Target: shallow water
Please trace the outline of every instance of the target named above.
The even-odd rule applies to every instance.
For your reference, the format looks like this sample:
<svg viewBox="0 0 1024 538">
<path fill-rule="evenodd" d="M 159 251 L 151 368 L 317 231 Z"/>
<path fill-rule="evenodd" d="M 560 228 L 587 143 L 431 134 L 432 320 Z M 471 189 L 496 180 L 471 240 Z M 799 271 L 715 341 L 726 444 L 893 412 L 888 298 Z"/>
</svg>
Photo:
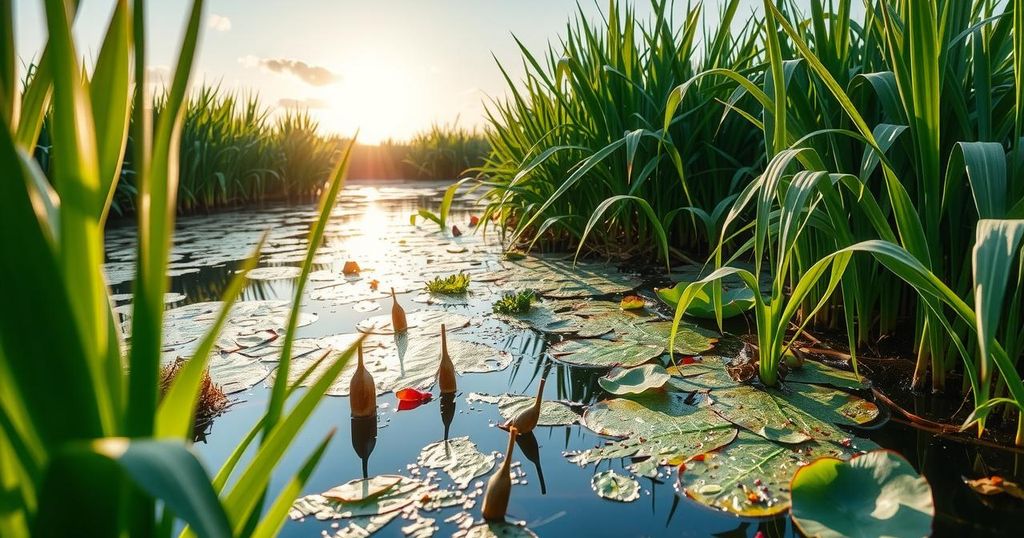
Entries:
<svg viewBox="0 0 1024 538">
<path fill-rule="evenodd" d="M 534 394 L 545 367 L 549 369 L 545 398 L 589 404 L 603 397 L 595 382 L 603 371 L 566 367 L 545 356 L 546 340 L 528 330 L 512 328 L 488 316 L 495 296 L 483 292 L 464 305 L 440 306 L 415 303 L 423 272 L 450 273 L 445 260 L 458 257 L 472 273 L 497 267 L 499 245 L 470 235 L 444 242 L 429 221 L 412 232 L 408 216 L 421 207 L 437 208 L 445 185 L 436 183 L 356 182 L 347 186 L 333 215 L 318 268 L 338 275 L 346 259 L 356 260 L 363 268 L 363 281 L 345 282 L 345 291 L 379 278 L 382 287 L 399 282 L 399 300 L 409 313 L 419 309 L 449 309 L 481 322 L 459 335 L 493 343 L 512 351 L 516 358 L 509 368 L 497 372 L 460 375 L 455 415 L 450 425 L 450 437 L 469 436 L 484 454 L 505 450 L 507 434 L 494 426 L 501 420 L 496 406 L 465 401 L 469 392 Z M 753 536 L 760 530 L 768 536 L 794 534 L 790 519 L 758 520 L 742 519 L 704 507 L 675 494 L 673 475 L 659 480 L 639 478 L 642 496 L 631 504 L 600 499 L 589 487 L 592 474 L 611 468 L 628 475 L 629 459 L 608 461 L 584 469 L 566 460 L 564 452 L 590 449 L 606 440 L 578 425 L 535 429 L 539 458 L 530 462 L 518 447 L 512 461 L 520 462 L 521 482 L 513 487 L 508 516 L 542 536 Z M 259 266 L 300 265 L 293 257 L 303 252 L 302 240 L 317 208 L 313 206 L 238 211 L 179 219 L 171 291 L 185 295 L 169 307 L 216 300 L 263 230 L 270 228 L 269 252 Z M 936 503 L 935 535 L 995 535 L 1013 533 L 1022 505 L 1003 498 L 981 499 L 962 484 L 960 475 L 1022 477 L 1020 452 L 984 449 L 938 437 L 892 422 L 879 429 L 857 433 L 906 456 L 931 481 Z M 270 489 L 279 490 L 328 431 L 336 430 L 335 437 L 302 494 L 318 493 L 362 476 L 361 461 L 354 450 L 348 398 L 330 396 L 323 401 L 276 472 Z M 369 474 L 410 474 L 422 447 L 442 438 L 444 427 L 438 398 L 410 411 L 398 411 L 394 394 L 380 395 L 376 443 L 367 463 Z M 236 403 L 217 420 L 196 447 L 208 469 L 217 469 L 263 411 L 270 392 L 265 381 L 231 396 Z M 317 314 L 317 320 L 298 329 L 299 338 L 316 338 L 355 332 L 355 324 L 366 318 L 390 313 L 390 298 L 348 302 L 348 294 L 315 301 L 310 294 L 330 284 L 310 282 L 302 311 Z M 115 293 L 127 293 L 132 241 L 130 231 L 114 226 L 108 235 L 108 273 L 126 280 L 113 285 Z M 242 300 L 292 300 L 293 280 L 250 280 Z M 334 533 L 332 522 L 310 519 L 285 523 L 283 536 L 315 536 Z M 436 536 L 448 536 L 459 528 L 447 520 L 464 511 L 458 506 L 422 515 L 435 519 Z M 467 232 L 472 199 L 460 199 L 449 219 Z M 398 517 L 375 535 L 400 537 L 409 521 Z M 433 237 L 434 249 L 396 240 L 410 235 Z M 442 249 L 450 242 L 469 251 L 448 253 Z M 472 481 L 469 490 L 486 481 L 488 473 Z M 466 512 L 479 519 L 479 502 Z M 442 486 L 450 483 L 443 472 L 438 472 Z"/>
</svg>

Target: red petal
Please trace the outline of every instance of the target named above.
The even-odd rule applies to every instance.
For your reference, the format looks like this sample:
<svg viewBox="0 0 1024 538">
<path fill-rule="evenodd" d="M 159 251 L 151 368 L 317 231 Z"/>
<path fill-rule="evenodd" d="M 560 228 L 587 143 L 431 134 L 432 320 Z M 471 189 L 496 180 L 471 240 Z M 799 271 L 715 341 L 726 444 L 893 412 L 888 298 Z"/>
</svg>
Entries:
<svg viewBox="0 0 1024 538">
<path fill-rule="evenodd" d="M 479 217 L 475 215 L 474 215 L 470 217 L 470 221 L 469 221 L 471 226 L 475 226 L 477 225 L 479 221 Z"/>
<path fill-rule="evenodd" d="M 412 401 L 408 400 L 400 400 L 397 407 L 398 411 L 403 411 L 415 409 L 425 402 L 417 400 Z"/>
<path fill-rule="evenodd" d="M 697 361 L 692 357 L 684 357 L 682 360 L 682 364 L 687 365 L 695 363 Z"/>
<path fill-rule="evenodd" d="M 399 390 L 395 393 L 398 399 L 402 402 L 418 402 L 420 403 L 428 401 L 432 398 L 432 393 L 421 391 L 411 387 L 409 388 L 404 388 Z"/>
</svg>

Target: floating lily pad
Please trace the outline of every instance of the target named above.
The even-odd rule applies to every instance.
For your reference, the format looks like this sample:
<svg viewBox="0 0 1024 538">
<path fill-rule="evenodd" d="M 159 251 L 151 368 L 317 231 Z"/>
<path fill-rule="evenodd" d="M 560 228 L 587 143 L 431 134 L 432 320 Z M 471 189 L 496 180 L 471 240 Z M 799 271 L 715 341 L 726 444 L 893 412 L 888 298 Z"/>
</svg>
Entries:
<svg viewBox="0 0 1024 538">
<path fill-rule="evenodd" d="M 648 474 L 659 465 L 677 463 L 689 457 L 719 448 L 733 441 L 737 433 L 736 428 L 704 407 L 686 405 L 678 399 L 663 395 L 634 399 L 613 399 L 592 405 L 584 414 L 583 422 L 586 427 L 599 434 L 625 438 L 624 439 L 573 455 L 569 459 L 580 466 L 606 459 L 633 457 L 649 457 L 649 462 L 639 474 Z"/>
<path fill-rule="evenodd" d="M 931 536 L 934 507 L 931 488 L 925 478 L 917 474 L 912 465 L 901 456 L 891 451 L 879 450 L 855 457 L 848 462 L 833 458 L 821 458 L 797 470 L 792 479 L 792 514 L 795 524 L 805 535 L 826 538 L 853 536 L 887 536 L 918 537 Z"/>
<path fill-rule="evenodd" d="M 816 361 L 806 360 L 801 367 L 789 370 L 785 380 L 791 383 L 802 383 L 828 385 L 839 388 L 858 389 L 870 388 L 870 381 L 852 372 L 835 368 Z"/>
<path fill-rule="evenodd" d="M 608 470 L 594 475 L 591 480 L 591 486 L 598 496 L 604 498 L 621 502 L 632 502 L 639 498 L 639 483 L 634 479 L 628 476 L 621 475 L 612 470 Z"/>
<path fill-rule="evenodd" d="M 679 355 L 698 355 L 711 349 L 718 340 L 718 334 L 707 329 L 685 322 L 681 322 L 677 331 L 674 352 Z M 672 321 L 655 321 L 651 322 L 640 322 L 621 326 L 616 330 L 622 332 L 625 338 L 634 340 L 644 344 L 657 345 L 667 350 L 672 326 Z"/>
<path fill-rule="evenodd" d="M 442 310 L 418 310 L 407 315 L 407 323 L 409 329 L 417 328 L 428 334 L 440 334 L 440 324 L 446 325 L 447 331 L 453 331 L 469 326 L 471 319 L 463 315 Z M 387 335 L 394 334 L 391 315 L 387 314 L 372 317 L 357 323 L 357 331 L 370 334 Z"/>
<path fill-rule="evenodd" d="M 506 522 L 482 522 L 467 529 L 461 530 L 453 535 L 453 538 L 537 538 L 537 535 L 524 526 Z"/>
<path fill-rule="evenodd" d="M 424 482 L 399 475 L 385 475 L 376 479 L 395 480 L 395 485 L 376 496 L 361 502 L 342 502 L 330 499 L 320 494 L 306 496 L 295 500 L 288 516 L 293 520 L 312 516 L 319 520 L 324 520 L 373 516 L 394 512 L 410 505 L 430 490 L 430 486 Z M 361 488 L 364 481 L 361 479 L 352 481 L 340 487 L 347 488 L 352 487 Z"/>
<path fill-rule="evenodd" d="M 537 426 L 560 426 L 572 424 L 578 421 L 580 416 L 563 402 L 544 400 L 541 405 L 541 410 Z M 496 402 L 499 407 L 499 412 L 504 419 L 510 420 L 526 409 L 534 405 L 535 396 L 511 395 L 506 394 L 499 397 Z"/>
<path fill-rule="evenodd" d="M 736 316 L 752 308 L 755 303 L 755 295 L 751 289 L 742 284 L 734 287 L 724 288 L 722 294 L 722 318 L 730 318 Z M 687 315 L 706 319 L 716 319 L 710 286 L 706 286 L 695 295 L 686 312 Z M 690 282 L 683 281 L 670 288 L 658 289 L 656 293 L 660 299 L 673 309 L 675 309 L 683 292 Z"/>
<path fill-rule="evenodd" d="M 660 356 L 664 352 L 662 347 L 652 344 L 644 344 L 630 340 L 582 339 L 584 340 L 566 340 L 553 345 L 549 349 L 549 353 L 555 360 L 574 366 L 592 368 L 611 368 L 617 366 L 636 366 L 652 360 Z"/>
<path fill-rule="evenodd" d="M 370 501 L 388 492 L 401 482 L 401 477 L 393 475 L 382 475 L 363 480 L 355 480 L 330 489 L 321 495 L 330 500 L 345 503 L 358 503 Z"/>
<path fill-rule="evenodd" d="M 278 266 L 276 267 L 263 267 L 252 269 L 246 273 L 246 278 L 253 280 L 278 280 L 298 278 L 301 274 L 301 268 L 292 266 Z"/>
<path fill-rule="evenodd" d="M 812 441 L 797 445 L 781 445 L 742 430 L 734 441 L 718 451 L 703 453 L 686 461 L 684 470 L 678 475 L 679 489 L 688 497 L 700 503 L 744 517 L 769 517 L 784 513 L 790 506 L 789 484 L 794 472 L 803 465 L 819 457 L 834 457 L 849 458 L 861 441 L 848 448 Z M 864 442 L 864 446 L 874 446 L 868 442 Z"/>
<path fill-rule="evenodd" d="M 660 388 L 672 377 L 666 372 L 665 368 L 658 364 L 646 364 L 635 368 L 616 368 L 598 380 L 599 385 L 606 391 L 612 394 L 621 395 L 642 393 L 648 390 Z"/>
<path fill-rule="evenodd" d="M 551 334 L 572 334 L 577 332 L 583 327 L 582 319 L 577 317 L 557 312 L 555 303 L 545 302 L 535 302 L 526 313 L 518 314 L 497 314 L 496 317 L 514 325 L 531 328 L 540 332 Z"/>
<path fill-rule="evenodd" d="M 714 389 L 732 387 L 737 385 L 736 381 L 731 378 L 725 368 L 724 364 L 719 357 L 704 357 L 703 360 L 668 367 L 667 371 L 672 377 L 668 383 L 674 390 L 684 392 L 707 392 Z"/>
<path fill-rule="evenodd" d="M 396 390 L 407 387 L 428 391 L 434 385 L 440 358 L 440 339 L 433 337 L 417 337 L 414 343 L 410 343 L 406 351 L 388 355 L 386 359 L 386 368 L 392 373 L 390 379 L 382 385 L 382 390 Z M 503 370 L 511 364 L 513 358 L 507 351 L 500 351 L 484 344 L 448 338 L 448 351 L 456 370 L 459 374 L 472 373 L 483 373 Z"/>
<path fill-rule="evenodd" d="M 468 437 L 459 437 L 444 441 L 438 441 L 423 448 L 418 459 L 418 465 L 433 469 L 442 469 L 447 473 L 459 488 L 466 488 L 473 479 L 490 471 L 494 467 L 495 456 L 482 454 Z"/>
</svg>

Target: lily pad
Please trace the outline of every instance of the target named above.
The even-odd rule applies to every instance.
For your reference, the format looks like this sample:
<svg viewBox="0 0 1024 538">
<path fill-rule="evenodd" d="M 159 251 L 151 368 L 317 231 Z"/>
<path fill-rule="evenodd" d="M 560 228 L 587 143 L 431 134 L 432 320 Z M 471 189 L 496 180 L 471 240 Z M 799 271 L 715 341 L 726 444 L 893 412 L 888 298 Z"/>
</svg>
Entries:
<svg viewBox="0 0 1024 538">
<path fill-rule="evenodd" d="M 330 489 L 321 495 L 330 500 L 345 503 L 358 503 L 370 501 L 385 494 L 401 482 L 401 478 L 394 475 L 382 475 L 363 480 L 355 480 Z"/>
<path fill-rule="evenodd" d="M 558 401 L 544 400 L 541 405 L 541 410 L 537 426 L 560 426 L 572 424 L 578 421 L 580 416 L 564 403 Z M 508 421 L 533 405 L 535 400 L 535 396 L 515 395 L 506 394 L 497 399 L 497 403 L 501 416 Z"/>
<path fill-rule="evenodd" d="M 471 319 L 463 315 L 442 310 L 418 310 L 407 315 L 407 323 L 409 329 L 417 328 L 428 334 L 440 334 L 440 325 L 444 324 L 449 332 L 469 326 Z M 387 314 L 368 318 L 358 323 L 357 330 L 363 333 L 382 335 L 389 335 L 394 334 L 391 315 Z"/>
<path fill-rule="evenodd" d="M 422 390 L 429 390 L 434 385 L 440 358 L 440 339 L 431 337 L 419 338 L 403 352 L 389 354 L 385 359 L 386 369 L 390 372 L 391 378 L 382 384 L 382 390 L 387 391 L 409 387 Z M 505 351 L 501 351 L 483 344 L 448 338 L 448 352 L 458 374 L 502 371 L 512 363 L 512 355 Z"/>
<path fill-rule="evenodd" d="M 649 390 L 663 387 L 671 377 L 666 371 L 664 367 L 658 364 L 647 364 L 634 368 L 616 368 L 598 380 L 599 385 L 607 392 L 618 395 L 633 394 L 639 394 Z"/>
<path fill-rule="evenodd" d="M 858 442 L 849 448 L 812 441 L 796 445 L 781 445 L 742 430 L 734 442 L 717 451 L 703 453 L 689 459 L 678 476 L 679 490 L 696 502 L 744 517 L 769 517 L 783 513 L 790 507 L 789 480 L 798 468 L 819 457 L 850 457 L 858 446 L 874 446 L 869 442 Z"/>
<path fill-rule="evenodd" d="M 452 538 L 537 538 L 537 535 L 524 526 L 507 522 L 483 522 L 466 529 L 460 531 L 454 534 Z"/>
<path fill-rule="evenodd" d="M 704 407 L 691 406 L 667 395 L 634 399 L 612 399 L 592 405 L 584 414 L 583 422 L 586 427 L 599 434 L 625 438 L 624 439 L 573 455 L 569 459 L 580 466 L 606 459 L 633 457 L 648 457 L 650 462 L 643 474 L 659 465 L 676 463 L 694 455 L 714 450 L 726 445 L 735 439 L 737 432 L 736 428 Z"/>
<path fill-rule="evenodd" d="M 816 361 L 805 360 L 800 368 L 790 369 L 784 381 L 791 382 L 824 385 L 828 385 L 839 388 L 856 389 L 863 389 L 870 388 L 870 381 L 852 372 L 832 367 Z"/>
<path fill-rule="evenodd" d="M 628 476 L 621 475 L 612 470 L 608 470 L 594 475 L 591 480 L 591 487 L 597 494 L 600 497 L 621 502 L 632 502 L 639 498 L 639 483 L 634 479 Z"/>
<path fill-rule="evenodd" d="M 319 520 L 325 520 L 345 518 L 371 517 L 396 511 L 410 505 L 430 490 L 430 486 L 425 482 L 397 475 L 383 475 L 383 477 L 374 477 L 378 480 L 394 480 L 394 485 L 378 495 L 359 502 L 343 502 L 330 499 L 321 494 L 305 496 L 294 501 L 288 516 L 294 520 L 312 516 Z M 361 488 L 364 480 L 358 479 L 341 486 L 341 488 Z"/>
<path fill-rule="evenodd" d="M 855 457 L 848 462 L 833 458 L 821 458 L 797 470 L 792 479 L 792 517 L 797 526 L 805 535 L 826 538 L 850 536 L 887 536 L 918 537 L 931 536 L 934 507 L 931 488 L 925 478 L 917 474 L 912 465 L 901 456 L 891 451 L 879 450 Z"/>
<path fill-rule="evenodd" d="M 459 488 L 466 488 L 473 479 L 488 472 L 494 467 L 495 456 L 482 454 L 468 437 L 459 437 L 444 441 L 438 441 L 423 448 L 418 459 L 418 465 L 433 469 L 442 469 L 447 473 Z"/>
<path fill-rule="evenodd" d="M 722 318 L 730 318 L 736 316 L 752 308 L 755 303 L 755 296 L 753 290 L 743 285 L 735 287 L 724 288 L 722 294 Z M 710 287 L 705 287 L 696 294 L 687 309 L 686 314 L 695 317 L 706 319 L 716 319 Z M 669 306 L 675 309 L 683 292 L 690 282 L 683 281 L 678 283 L 673 287 L 656 290 L 658 297 Z"/>
<path fill-rule="evenodd" d="M 674 352 L 679 355 L 698 355 L 711 349 L 718 340 L 719 334 L 690 323 L 682 322 L 679 327 L 676 338 Z M 654 321 L 650 322 L 640 322 L 622 326 L 616 331 L 621 331 L 625 338 L 634 340 L 644 344 L 657 345 L 667 350 L 672 326 L 672 321 Z"/>
<path fill-rule="evenodd" d="M 301 268 L 292 266 L 278 266 L 276 267 L 262 267 L 253 269 L 246 273 L 246 278 L 253 280 L 278 280 L 299 278 L 301 272 Z"/>
<path fill-rule="evenodd" d="M 549 354 L 557 361 L 574 366 L 590 368 L 611 368 L 617 366 L 636 366 L 652 360 L 660 356 L 663 352 L 663 348 L 653 344 L 644 344 L 630 340 L 582 339 L 584 340 L 566 340 L 555 344 L 549 348 Z"/>
</svg>

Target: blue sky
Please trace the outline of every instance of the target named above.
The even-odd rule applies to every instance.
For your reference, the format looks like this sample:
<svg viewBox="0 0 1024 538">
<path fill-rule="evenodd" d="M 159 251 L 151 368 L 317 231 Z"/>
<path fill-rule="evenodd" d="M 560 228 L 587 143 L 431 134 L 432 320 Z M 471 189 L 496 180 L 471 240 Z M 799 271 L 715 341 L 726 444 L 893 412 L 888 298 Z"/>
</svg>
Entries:
<svg viewBox="0 0 1024 538">
<path fill-rule="evenodd" d="M 361 2 L 348 0 L 208 0 L 199 60 L 192 82 L 220 83 L 226 89 L 257 90 L 266 104 L 281 110 L 288 106 L 307 106 L 327 130 L 348 135 L 360 127 L 362 140 L 373 143 L 389 137 L 405 138 L 435 122 L 455 122 L 465 126 L 482 125 L 483 102 L 490 96 L 504 96 L 506 88 L 491 54 L 507 65 L 516 80 L 522 73 L 513 33 L 533 51 L 542 51 L 564 31 L 565 24 L 577 9 L 575 0 L 382 0 Z M 149 1 L 149 62 L 154 80 L 159 80 L 174 61 L 188 3 L 181 0 Z M 18 53 L 24 63 L 39 56 L 46 38 L 41 1 L 15 0 Z M 113 7 L 113 0 L 84 0 L 76 24 L 80 55 L 93 59 Z M 594 3 L 580 0 L 589 18 L 600 12 Z M 642 14 L 650 11 L 648 1 L 636 2 Z M 761 2 L 745 0 L 744 12 Z"/>
</svg>

